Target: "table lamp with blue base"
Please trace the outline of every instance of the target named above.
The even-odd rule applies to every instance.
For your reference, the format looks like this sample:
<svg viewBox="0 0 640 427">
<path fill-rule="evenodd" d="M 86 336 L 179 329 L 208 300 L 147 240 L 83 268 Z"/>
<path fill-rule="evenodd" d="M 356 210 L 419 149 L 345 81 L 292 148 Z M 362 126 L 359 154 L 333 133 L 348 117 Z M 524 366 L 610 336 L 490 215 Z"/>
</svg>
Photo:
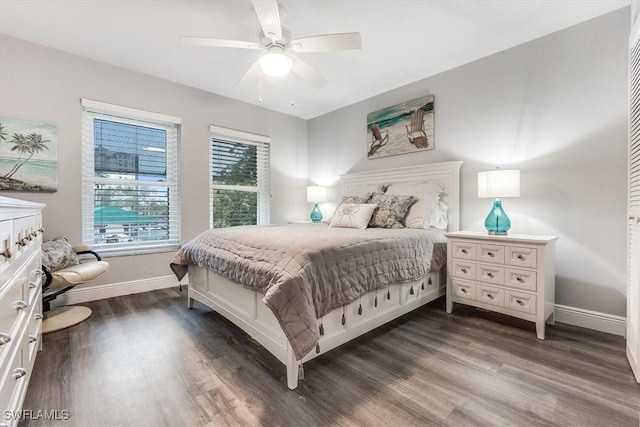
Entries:
<svg viewBox="0 0 640 427">
<path fill-rule="evenodd" d="M 318 223 L 322 221 L 323 217 L 322 213 L 319 208 L 318 203 L 326 202 L 327 194 L 326 187 L 320 186 L 314 185 L 316 186 L 307 186 L 307 202 L 314 203 L 313 209 L 310 215 L 310 220 L 314 223 Z"/>
<path fill-rule="evenodd" d="M 490 235 L 506 235 L 511 226 L 510 220 L 502 207 L 502 202 L 499 198 L 516 197 L 520 196 L 520 170 L 502 170 L 498 168 L 493 171 L 478 172 L 478 198 L 495 198 L 492 208 L 485 220 L 485 227 Z"/>
</svg>

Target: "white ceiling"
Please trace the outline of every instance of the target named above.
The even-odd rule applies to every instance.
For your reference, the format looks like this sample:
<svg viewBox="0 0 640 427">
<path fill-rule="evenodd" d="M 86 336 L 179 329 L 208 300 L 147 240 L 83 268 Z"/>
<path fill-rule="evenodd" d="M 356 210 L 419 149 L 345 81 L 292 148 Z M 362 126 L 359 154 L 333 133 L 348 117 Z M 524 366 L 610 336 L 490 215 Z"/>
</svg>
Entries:
<svg viewBox="0 0 640 427">
<path fill-rule="evenodd" d="M 298 54 L 303 59 L 326 77 L 329 83 L 320 89 L 315 89 L 298 80 L 288 78 L 263 80 L 262 95 L 264 107 L 308 119 L 587 20 L 628 5 L 631 1 L 574 1 L 427 1 L 379 0 L 305 1 L 281 0 L 286 12 L 282 23 L 291 29 L 294 38 L 330 33 L 360 31 L 364 48 L 360 51 Z M 181 44 L 180 36 L 184 35 L 257 41 L 258 22 L 250 1 L 54 0 L 0 0 L 0 33 L 258 105 L 258 82 L 237 82 L 262 51 L 186 46 Z"/>
</svg>

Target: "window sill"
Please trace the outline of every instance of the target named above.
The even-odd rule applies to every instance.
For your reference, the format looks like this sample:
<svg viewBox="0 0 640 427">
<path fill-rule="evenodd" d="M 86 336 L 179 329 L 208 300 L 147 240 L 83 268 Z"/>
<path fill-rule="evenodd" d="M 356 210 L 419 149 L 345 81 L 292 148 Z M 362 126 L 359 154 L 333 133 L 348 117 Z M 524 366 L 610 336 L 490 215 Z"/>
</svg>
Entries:
<svg viewBox="0 0 640 427">
<path fill-rule="evenodd" d="M 150 254 L 171 252 L 175 252 L 180 248 L 180 244 L 167 244 L 169 245 L 155 246 L 151 247 L 147 246 L 124 248 L 93 248 L 104 258 L 118 257 L 125 256 L 130 256 Z"/>
</svg>

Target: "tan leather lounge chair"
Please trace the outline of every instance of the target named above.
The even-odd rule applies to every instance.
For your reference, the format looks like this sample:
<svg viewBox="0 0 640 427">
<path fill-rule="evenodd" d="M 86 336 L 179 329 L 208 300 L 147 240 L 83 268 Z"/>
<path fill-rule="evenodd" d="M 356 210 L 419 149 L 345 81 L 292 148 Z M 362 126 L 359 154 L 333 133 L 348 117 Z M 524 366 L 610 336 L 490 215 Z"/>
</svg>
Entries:
<svg viewBox="0 0 640 427">
<path fill-rule="evenodd" d="M 51 308 L 51 302 L 60 295 L 75 287 L 96 279 L 109 270 L 109 264 L 101 259 L 100 255 L 92 250 L 91 246 L 81 245 L 72 247 L 79 256 L 80 264 L 69 266 L 56 271 L 51 271 L 47 266 L 43 266 L 46 279 L 43 288 L 43 304 L 44 318 L 42 328 L 42 333 L 47 333 L 73 326 L 87 319 L 91 315 L 91 311 L 88 307 L 76 306 L 67 306 Z M 92 255 L 96 261 L 83 259 L 82 255 Z"/>
</svg>

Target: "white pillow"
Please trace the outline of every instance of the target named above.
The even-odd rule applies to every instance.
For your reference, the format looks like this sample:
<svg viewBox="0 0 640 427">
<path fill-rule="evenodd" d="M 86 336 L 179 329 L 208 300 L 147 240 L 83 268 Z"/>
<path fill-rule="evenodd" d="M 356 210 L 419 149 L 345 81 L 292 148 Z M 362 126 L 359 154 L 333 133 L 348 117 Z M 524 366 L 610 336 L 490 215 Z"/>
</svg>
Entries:
<svg viewBox="0 0 640 427">
<path fill-rule="evenodd" d="M 432 226 L 436 228 L 443 229 L 447 229 L 447 212 L 448 208 L 444 202 L 440 201 L 440 195 L 444 190 L 443 185 L 438 183 L 411 183 L 393 184 L 387 189 L 386 194 L 393 195 L 411 195 L 417 197 L 418 201 L 412 205 L 405 220 L 405 224 L 407 228 L 411 228 L 426 229 Z"/>
<path fill-rule="evenodd" d="M 377 204 L 360 204 L 346 203 L 340 205 L 334 214 L 329 226 L 334 227 L 354 228 L 361 229 L 366 229 L 374 210 L 377 206 Z"/>
</svg>

